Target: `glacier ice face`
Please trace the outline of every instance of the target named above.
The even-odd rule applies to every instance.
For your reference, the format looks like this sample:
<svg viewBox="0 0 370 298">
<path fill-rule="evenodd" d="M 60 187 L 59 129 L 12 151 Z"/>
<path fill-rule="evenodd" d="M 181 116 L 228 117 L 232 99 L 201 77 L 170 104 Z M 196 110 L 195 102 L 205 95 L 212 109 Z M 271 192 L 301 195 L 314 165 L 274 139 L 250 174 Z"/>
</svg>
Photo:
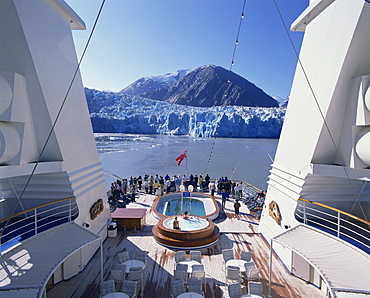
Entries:
<svg viewBox="0 0 370 298">
<path fill-rule="evenodd" d="M 99 133 L 131 133 L 156 134 L 189 135 L 195 137 L 215 137 L 258 138 L 279 138 L 285 115 L 286 108 L 267 108 L 235 106 L 220 106 L 207 108 L 178 105 L 160 101 L 134 96 L 123 96 L 113 92 L 96 90 L 85 88 L 85 92 L 89 108 L 94 132 Z"/>
</svg>

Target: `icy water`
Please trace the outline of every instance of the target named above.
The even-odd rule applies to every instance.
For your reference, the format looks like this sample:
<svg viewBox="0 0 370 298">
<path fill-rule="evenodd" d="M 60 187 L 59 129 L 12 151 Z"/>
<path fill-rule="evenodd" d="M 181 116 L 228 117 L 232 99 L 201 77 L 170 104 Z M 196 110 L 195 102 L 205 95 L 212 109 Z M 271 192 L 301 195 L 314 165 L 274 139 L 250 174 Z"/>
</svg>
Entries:
<svg viewBox="0 0 370 298">
<path fill-rule="evenodd" d="M 213 138 L 202 139 L 184 136 L 117 134 L 95 134 L 96 143 L 103 169 L 107 173 L 106 178 L 107 189 L 115 177 L 126 178 L 147 174 L 163 176 L 168 175 L 203 175 L 208 174 L 212 179 L 226 176 L 230 179 L 246 181 L 261 189 L 266 189 L 269 172 L 275 154 L 278 141 L 277 139 L 253 139 L 231 138 L 217 138 L 215 142 Z M 187 158 L 178 166 L 175 160 L 187 148 Z"/>
</svg>

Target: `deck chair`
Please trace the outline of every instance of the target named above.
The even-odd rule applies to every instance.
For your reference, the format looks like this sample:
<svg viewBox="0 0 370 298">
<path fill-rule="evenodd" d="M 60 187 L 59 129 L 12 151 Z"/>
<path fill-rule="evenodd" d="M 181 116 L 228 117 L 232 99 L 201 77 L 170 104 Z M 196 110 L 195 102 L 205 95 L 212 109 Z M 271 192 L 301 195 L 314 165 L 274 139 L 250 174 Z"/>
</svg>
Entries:
<svg viewBox="0 0 370 298">
<path fill-rule="evenodd" d="M 245 275 L 245 276 L 248 281 L 252 280 L 256 280 L 260 281 L 260 268 L 253 268 L 255 269 L 250 269 L 248 273 L 248 274 Z"/>
<path fill-rule="evenodd" d="M 248 282 L 248 294 L 252 295 L 256 295 L 261 297 L 265 297 L 263 295 L 263 284 L 260 282 Z"/>
<path fill-rule="evenodd" d="M 242 295 L 242 288 L 240 283 L 235 283 L 228 285 L 228 293 L 230 298 L 240 298 Z"/>
<path fill-rule="evenodd" d="M 247 279 L 247 275 L 248 275 L 250 270 L 253 269 L 255 269 L 256 268 L 254 263 L 255 262 L 251 261 L 244 264 L 245 269 L 245 273 L 243 274 Z"/>
<path fill-rule="evenodd" d="M 194 268 L 191 274 L 191 278 L 201 280 L 201 281 L 204 286 L 205 292 L 206 290 L 206 277 L 205 272 L 204 270 L 200 271 L 194 271 Z"/>
<path fill-rule="evenodd" d="M 140 289 L 142 289 L 143 279 L 143 271 L 141 267 L 131 267 L 129 270 L 128 276 L 128 280 L 137 282 L 137 290 Z"/>
<path fill-rule="evenodd" d="M 246 261 L 246 262 L 250 262 L 250 260 L 251 262 L 252 252 L 248 251 L 241 251 L 240 255 L 240 259 Z"/>
<path fill-rule="evenodd" d="M 176 269 L 174 270 L 177 270 L 187 272 L 188 268 L 188 265 L 187 264 L 183 264 L 177 263 L 176 265 Z"/>
<path fill-rule="evenodd" d="M 204 296 L 204 293 L 202 289 L 202 281 L 199 279 L 193 278 L 189 278 L 188 281 L 188 292 L 192 292 L 197 293 L 203 296 Z"/>
<path fill-rule="evenodd" d="M 206 271 L 204 269 L 204 265 L 202 264 L 194 264 L 196 265 L 192 265 L 192 272 L 199 271 L 197 272 L 202 272 Z"/>
<path fill-rule="evenodd" d="M 117 254 L 118 263 L 121 264 L 129 260 L 129 255 L 128 251 L 124 251 Z"/>
<path fill-rule="evenodd" d="M 138 287 L 138 283 L 137 281 L 125 280 L 124 279 L 122 286 L 122 292 L 126 294 L 131 298 L 136 298 L 137 296 Z"/>
<path fill-rule="evenodd" d="M 229 260 L 234 259 L 234 254 L 233 249 L 223 249 L 222 252 L 224 264 L 225 268 L 226 266 L 226 262 Z"/>
<path fill-rule="evenodd" d="M 135 254 L 135 259 L 143 262 L 145 266 L 144 268 L 146 267 L 147 261 L 147 256 L 148 252 L 146 251 L 136 251 Z"/>
<path fill-rule="evenodd" d="M 229 280 L 239 282 L 241 282 L 240 268 L 236 266 L 230 266 L 226 267 L 226 283 L 227 285 Z"/>
<path fill-rule="evenodd" d="M 185 286 L 183 281 L 181 280 L 173 280 L 175 281 L 171 281 L 170 285 L 171 293 L 171 297 L 174 298 L 175 298 L 181 294 L 186 292 L 185 290 Z"/>
<path fill-rule="evenodd" d="M 202 262 L 201 259 L 201 251 L 199 251 L 191 250 L 190 253 L 190 260 L 194 260 L 200 263 Z"/>
<path fill-rule="evenodd" d="M 125 272 L 124 272 L 117 270 L 112 269 L 111 272 L 111 276 L 114 281 L 119 285 L 118 288 L 119 290 L 122 285 L 122 283 L 125 278 Z"/>
<path fill-rule="evenodd" d="M 175 254 L 175 262 L 176 264 L 180 262 L 181 261 L 187 260 L 186 259 L 186 255 L 185 251 L 176 251 Z"/>
<path fill-rule="evenodd" d="M 100 283 L 100 291 L 101 297 L 102 297 L 108 294 L 116 292 L 115 291 L 115 284 L 114 280 L 108 280 Z"/>
<path fill-rule="evenodd" d="M 174 279 L 177 280 L 182 280 L 186 286 L 188 278 L 188 273 L 186 271 L 178 270 L 175 269 L 174 272 Z"/>
</svg>

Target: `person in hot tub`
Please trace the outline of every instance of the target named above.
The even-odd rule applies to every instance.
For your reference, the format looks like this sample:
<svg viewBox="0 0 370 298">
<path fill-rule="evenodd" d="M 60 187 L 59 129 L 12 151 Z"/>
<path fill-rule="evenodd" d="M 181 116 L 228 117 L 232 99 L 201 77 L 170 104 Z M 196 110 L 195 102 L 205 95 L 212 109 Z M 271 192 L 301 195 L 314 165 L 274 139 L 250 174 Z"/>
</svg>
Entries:
<svg viewBox="0 0 370 298">
<path fill-rule="evenodd" d="M 188 211 L 185 211 L 184 214 L 183 219 L 189 219 L 192 218 L 188 216 Z"/>
<path fill-rule="evenodd" d="M 177 218 L 177 215 L 174 219 L 173 224 L 173 229 L 180 229 L 179 222 Z"/>
</svg>

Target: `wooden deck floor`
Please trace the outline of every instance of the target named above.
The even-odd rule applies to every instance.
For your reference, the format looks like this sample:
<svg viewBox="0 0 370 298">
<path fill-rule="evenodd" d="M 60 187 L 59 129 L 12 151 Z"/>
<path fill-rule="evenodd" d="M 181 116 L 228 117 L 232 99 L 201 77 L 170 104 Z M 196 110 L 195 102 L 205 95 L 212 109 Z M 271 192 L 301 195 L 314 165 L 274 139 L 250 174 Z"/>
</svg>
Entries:
<svg viewBox="0 0 370 298">
<path fill-rule="evenodd" d="M 248 210 L 244 204 L 241 209 L 241 218 L 236 220 L 232 207 L 232 201 L 226 203 L 225 213 L 223 211 L 215 222 L 219 227 L 221 234 L 219 242 L 210 248 L 202 249 L 202 262 L 205 268 L 207 281 L 205 296 L 208 298 L 229 297 L 225 285 L 225 274 L 223 267 L 222 249 L 233 248 L 235 254 L 238 258 L 241 250 L 252 251 L 255 265 L 261 268 L 261 281 L 264 286 L 264 294 L 267 298 L 268 292 L 269 262 L 270 254 L 269 245 L 258 232 L 258 220 L 248 213 Z M 119 251 L 127 250 L 133 257 L 135 250 L 148 250 L 148 263 L 145 270 L 143 291 L 139 297 L 158 298 L 170 297 L 170 282 L 173 278 L 174 260 L 174 251 L 157 244 L 151 235 L 151 230 L 157 221 L 152 215 L 150 208 L 155 197 L 142 194 L 135 204 L 130 204 L 130 208 L 140 207 L 148 209 L 146 224 L 144 229 L 135 233 L 128 231 L 126 235 L 122 231 L 118 231 L 118 236 L 114 238 L 107 238 L 103 244 L 104 280 L 110 279 L 110 270 L 116 262 L 116 256 Z M 99 250 L 83 271 L 76 276 L 55 286 L 47 292 L 47 298 L 70 298 L 74 297 L 91 298 L 100 297 L 99 285 L 100 281 L 100 252 Z M 326 297 L 320 290 L 290 274 L 275 256 L 273 260 L 272 285 L 272 298 L 297 298 L 301 297 L 310 298 L 317 298 Z"/>
</svg>

